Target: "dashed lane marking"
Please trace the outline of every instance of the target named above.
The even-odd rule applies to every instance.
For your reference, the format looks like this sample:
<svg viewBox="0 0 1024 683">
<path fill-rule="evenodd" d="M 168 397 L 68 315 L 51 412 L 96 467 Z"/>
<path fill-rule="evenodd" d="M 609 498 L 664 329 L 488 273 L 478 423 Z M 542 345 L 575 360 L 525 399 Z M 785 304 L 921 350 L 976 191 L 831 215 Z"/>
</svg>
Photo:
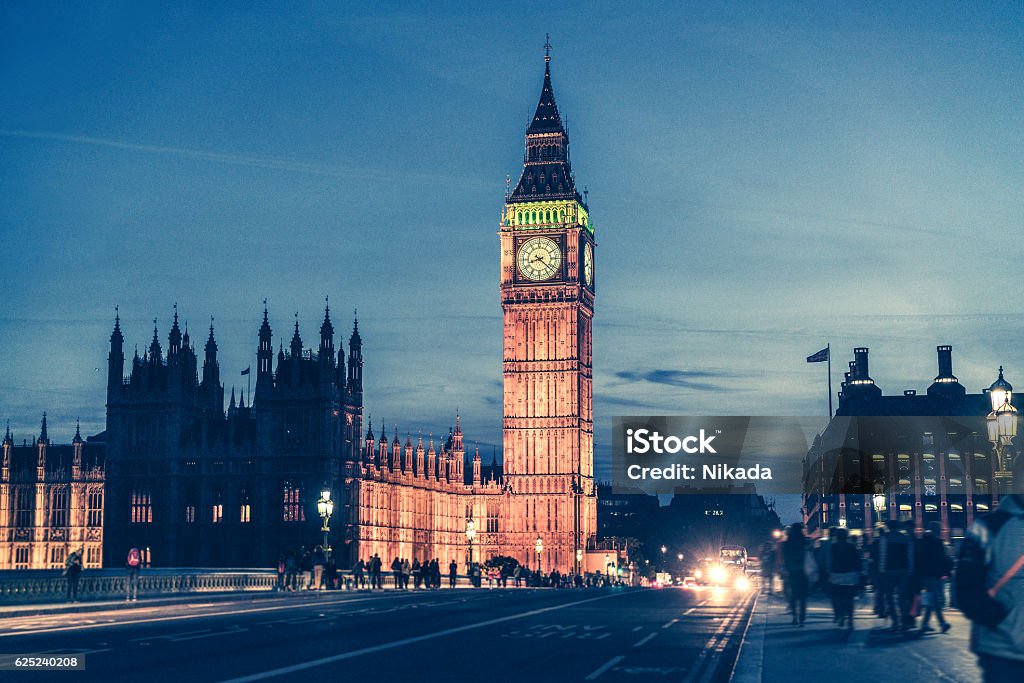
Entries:
<svg viewBox="0 0 1024 683">
<path fill-rule="evenodd" d="M 587 676 L 585 680 L 595 680 L 612 667 L 622 661 L 625 657 L 620 655 L 612 658 L 606 662 L 600 667 Z"/>
<path fill-rule="evenodd" d="M 652 632 L 640 640 L 633 644 L 633 648 L 638 648 L 642 646 L 651 640 L 658 635 L 658 632 Z"/>
</svg>

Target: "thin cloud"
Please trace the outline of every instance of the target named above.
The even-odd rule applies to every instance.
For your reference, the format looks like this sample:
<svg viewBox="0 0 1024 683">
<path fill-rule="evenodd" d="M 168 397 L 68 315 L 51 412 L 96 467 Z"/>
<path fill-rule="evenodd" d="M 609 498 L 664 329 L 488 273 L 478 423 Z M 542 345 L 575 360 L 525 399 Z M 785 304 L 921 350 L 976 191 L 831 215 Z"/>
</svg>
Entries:
<svg viewBox="0 0 1024 683">
<path fill-rule="evenodd" d="M 333 177 L 367 179 L 370 175 L 379 180 L 392 179 L 396 176 L 434 182 L 439 178 L 436 174 L 389 170 L 383 171 L 361 168 L 357 169 L 276 158 L 213 152 L 177 147 L 146 144 L 89 136 L 67 134 L 48 131 L 36 131 L 9 129 L 0 129 L 0 136 L 15 138 L 53 141 L 133 151 L 149 154 L 166 155 L 200 161 L 263 169 Z M 483 182 L 477 178 L 461 177 L 460 182 L 490 189 L 495 183 Z"/>
<path fill-rule="evenodd" d="M 716 391 L 720 389 L 718 385 L 700 380 L 713 379 L 724 379 L 734 376 L 729 373 L 713 371 L 689 371 L 666 369 L 656 369 L 642 372 L 630 371 L 619 371 L 613 374 L 619 379 L 634 382 L 647 382 L 660 385 L 702 391 Z"/>
</svg>

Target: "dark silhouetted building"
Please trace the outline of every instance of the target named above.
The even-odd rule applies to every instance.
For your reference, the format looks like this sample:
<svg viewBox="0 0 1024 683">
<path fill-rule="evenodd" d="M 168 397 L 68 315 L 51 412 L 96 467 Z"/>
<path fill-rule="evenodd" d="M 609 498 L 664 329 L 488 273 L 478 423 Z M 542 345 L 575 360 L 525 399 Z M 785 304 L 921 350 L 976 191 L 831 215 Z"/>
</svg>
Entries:
<svg viewBox="0 0 1024 683">
<path fill-rule="evenodd" d="M 992 409 L 987 391 L 969 394 L 953 372 L 951 346 L 938 346 L 938 373 L 923 395 L 911 389 L 896 395 L 885 395 L 869 374 L 868 348 L 856 348 L 842 385 L 836 416 L 813 444 L 806 463 L 804 514 L 809 533 L 818 534 L 828 526 L 845 526 L 855 534 L 871 534 L 875 522 L 887 520 L 912 520 L 919 532 L 931 522 L 939 522 L 946 540 L 962 537 L 976 515 L 987 513 L 998 504 L 997 463 L 987 432 L 986 417 Z"/>
</svg>

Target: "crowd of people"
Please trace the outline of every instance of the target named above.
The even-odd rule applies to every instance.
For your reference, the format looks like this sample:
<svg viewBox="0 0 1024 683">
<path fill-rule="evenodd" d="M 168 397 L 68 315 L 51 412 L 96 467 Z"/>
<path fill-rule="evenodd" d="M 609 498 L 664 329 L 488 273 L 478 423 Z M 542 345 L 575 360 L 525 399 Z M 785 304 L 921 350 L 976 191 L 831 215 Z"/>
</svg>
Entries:
<svg viewBox="0 0 1024 683">
<path fill-rule="evenodd" d="M 931 523 L 923 533 L 915 535 L 912 521 L 890 520 L 877 528 L 867 543 L 863 536 L 852 537 L 844 527 L 831 528 L 822 538 L 812 539 L 805 535 L 802 523 L 795 523 L 786 528 L 781 538 L 765 543 L 761 553 L 763 584 L 768 593 L 774 593 L 774 575 L 780 575 L 792 622 L 799 626 L 805 624 L 807 596 L 822 592 L 830 598 L 835 623 L 842 628 L 854 629 L 854 599 L 870 587 L 874 593 L 874 616 L 891 621 L 891 629 L 902 631 L 918 628 L 922 631 L 934 630 L 930 623 L 934 615 L 936 626 L 946 633 L 950 627 L 943 614 L 947 601 L 947 582 L 952 575 L 953 563 L 950 550 L 942 539 L 939 523 Z"/>
<path fill-rule="evenodd" d="M 807 536 L 801 523 L 794 523 L 761 547 L 762 589 L 773 595 L 779 575 L 793 626 L 802 627 L 806 621 L 808 595 L 819 593 L 829 596 L 834 622 L 839 628 L 854 629 L 855 599 L 870 600 L 875 618 L 886 619 L 892 631 L 925 633 L 937 629 L 946 634 L 951 628 L 943 610 L 951 600 L 971 623 L 971 649 L 977 654 L 985 683 L 1006 683 L 1024 680 L 1024 457 L 1018 456 L 1013 463 L 1013 487 L 1010 495 L 1003 496 L 996 511 L 976 518 L 955 551 L 942 537 L 940 524 L 934 521 L 918 532 L 911 520 L 889 520 L 875 528 L 869 538 L 851 535 L 846 528 L 833 528 L 817 540 Z"/>
</svg>

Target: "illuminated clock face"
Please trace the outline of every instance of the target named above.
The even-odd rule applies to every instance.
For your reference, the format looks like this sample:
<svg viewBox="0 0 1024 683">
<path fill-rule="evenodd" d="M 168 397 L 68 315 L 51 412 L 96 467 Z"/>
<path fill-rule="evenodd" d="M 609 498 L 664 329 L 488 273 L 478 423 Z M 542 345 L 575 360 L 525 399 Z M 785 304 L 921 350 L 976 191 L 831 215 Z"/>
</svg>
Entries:
<svg viewBox="0 0 1024 683">
<path fill-rule="evenodd" d="M 549 279 L 558 272 L 561 264 L 561 255 L 558 245 L 552 239 L 545 237 L 535 237 L 522 244 L 519 250 L 517 260 L 519 271 L 525 278 L 535 281 L 541 281 Z"/>
<path fill-rule="evenodd" d="M 584 279 L 587 286 L 592 286 L 593 282 L 593 274 L 594 268 L 592 246 L 587 242 L 584 252 L 583 265 Z"/>
</svg>

